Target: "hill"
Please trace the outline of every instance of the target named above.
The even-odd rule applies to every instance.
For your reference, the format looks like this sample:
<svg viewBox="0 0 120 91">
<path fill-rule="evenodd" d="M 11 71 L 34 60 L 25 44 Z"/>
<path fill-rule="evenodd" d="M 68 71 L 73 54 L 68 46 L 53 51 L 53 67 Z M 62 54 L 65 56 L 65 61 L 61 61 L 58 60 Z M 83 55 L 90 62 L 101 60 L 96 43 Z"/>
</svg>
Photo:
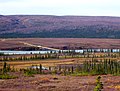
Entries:
<svg viewBox="0 0 120 91">
<path fill-rule="evenodd" d="M 98 16 L 60 16 L 42 15 L 12 15 L 6 16 L 0 15 L 0 36 L 1 38 L 14 37 L 32 37 L 49 38 L 87 38 L 120 38 L 120 17 L 116 17 Z"/>
</svg>

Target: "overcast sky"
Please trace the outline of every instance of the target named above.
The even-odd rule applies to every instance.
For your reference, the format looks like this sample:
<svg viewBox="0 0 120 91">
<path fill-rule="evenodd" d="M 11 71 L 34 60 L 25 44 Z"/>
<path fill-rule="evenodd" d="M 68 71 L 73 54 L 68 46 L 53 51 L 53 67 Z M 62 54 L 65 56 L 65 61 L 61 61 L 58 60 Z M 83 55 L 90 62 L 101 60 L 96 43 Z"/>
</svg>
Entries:
<svg viewBox="0 0 120 91">
<path fill-rule="evenodd" d="M 99 16 L 120 16 L 120 0 L 0 0 L 0 14 L 5 15 L 12 15 L 21 14 L 25 15 L 27 14 L 31 15 L 35 14 L 40 15 L 82 15 Z"/>
</svg>

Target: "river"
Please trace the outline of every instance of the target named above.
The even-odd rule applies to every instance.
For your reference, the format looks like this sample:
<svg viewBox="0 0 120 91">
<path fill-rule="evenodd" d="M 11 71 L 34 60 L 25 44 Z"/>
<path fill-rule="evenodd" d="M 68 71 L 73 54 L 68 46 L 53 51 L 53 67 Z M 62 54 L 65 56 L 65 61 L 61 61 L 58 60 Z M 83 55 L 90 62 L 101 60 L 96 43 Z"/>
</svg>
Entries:
<svg viewBox="0 0 120 91">
<path fill-rule="evenodd" d="M 54 53 L 54 52 L 58 53 L 60 51 L 50 51 L 52 50 L 44 51 L 18 51 L 4 50 L 0 50 L 0 53 L 7 54 L 41 54 L 52 53 L 50 52 Z M 82 53 L 86 51 L 92 52 L 96 52 L 94 51 L 99 52 L 101 51 L 101 49 L 82 49 L 80 50 L 59 50 L 63 52 L 75 51 L 77 53 Z M 112 52 L 120 52 L 120 49 L 112 49 Z M 102 49 L 102 53 L 103 52 L 109 52 L 110 49 Z"/>
</svg>

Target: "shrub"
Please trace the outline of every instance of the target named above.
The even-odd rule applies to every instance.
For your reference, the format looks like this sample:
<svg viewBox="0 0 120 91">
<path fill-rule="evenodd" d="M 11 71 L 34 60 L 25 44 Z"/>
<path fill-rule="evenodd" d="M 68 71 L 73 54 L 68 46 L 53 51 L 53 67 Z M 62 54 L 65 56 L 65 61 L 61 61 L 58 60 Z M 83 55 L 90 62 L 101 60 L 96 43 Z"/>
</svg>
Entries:
<svg viewBox="0 0 120 91">
<path fill-rule="evenodd" d="M 95 86 L 94 91 L 101 91 L 102 88 L 103 90 L 103 85 L 101 81 L 100 82 L 101 77 L 99 75 L 96 80 L 96 88 Z"/>
</svg>

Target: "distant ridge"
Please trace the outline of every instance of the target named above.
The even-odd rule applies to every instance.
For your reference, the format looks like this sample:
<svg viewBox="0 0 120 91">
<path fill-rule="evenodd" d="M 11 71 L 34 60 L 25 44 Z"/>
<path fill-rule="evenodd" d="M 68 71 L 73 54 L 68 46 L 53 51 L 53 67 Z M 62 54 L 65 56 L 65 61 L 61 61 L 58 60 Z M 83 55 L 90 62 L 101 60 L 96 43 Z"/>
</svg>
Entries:
<svg viewBox="0 0 120 91">
<path fill-rule="evenodd" d="M 104 16 L 64 16 L 46 15 L 8 15 L 10 16 L 6 15 L 7 16 L 0 15 L 0 37 L 2 38 L 15 37 L 32 37 L 49 38 L 87 38 L 120 38 L 120 17 Z"/>
</svg>

